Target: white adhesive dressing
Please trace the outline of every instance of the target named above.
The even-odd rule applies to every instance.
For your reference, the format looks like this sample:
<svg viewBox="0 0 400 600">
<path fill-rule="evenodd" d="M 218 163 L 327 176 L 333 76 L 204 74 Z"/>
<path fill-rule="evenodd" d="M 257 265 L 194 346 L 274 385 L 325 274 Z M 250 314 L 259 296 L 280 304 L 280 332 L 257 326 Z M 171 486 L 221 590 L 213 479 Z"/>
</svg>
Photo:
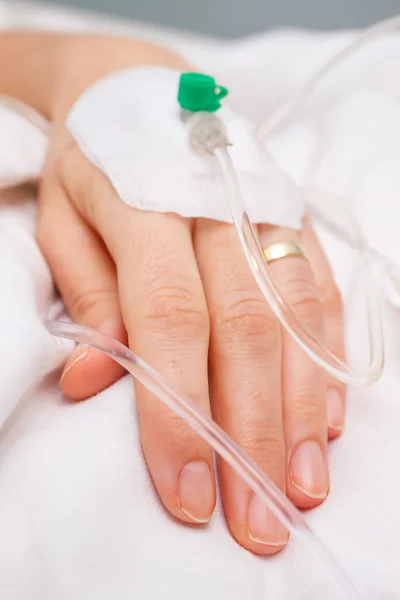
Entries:
<svg viewBox="0 0 400 600">
<path fill-rule="evenodd" d="M 147 211 L 172 212 L 188 217 L 203 217 L 231 223 L 231 217 L 222 179 L 216 161 L 212 156 L 197 156 L 190 147 L 187 130 L 182 120 L 177 98 L 180 73 L 171 69 L 147 67 L 126 69 L 112 74 L 97 82 L 84 93 L 70 111 L 66 121 L 67 127 L 86 156 L 106 174 L 121 199 L 130 206 Z M 224 106 L 216 114 L 224 122 L 232 146 L 231 153 L 252 223 L 266 223 L 299 229 L 304 215 L 304 205 L 300 191 L 287 175 L 282 172 L 269 157 L 259 151 L 251 123 Z"/>
</svg>

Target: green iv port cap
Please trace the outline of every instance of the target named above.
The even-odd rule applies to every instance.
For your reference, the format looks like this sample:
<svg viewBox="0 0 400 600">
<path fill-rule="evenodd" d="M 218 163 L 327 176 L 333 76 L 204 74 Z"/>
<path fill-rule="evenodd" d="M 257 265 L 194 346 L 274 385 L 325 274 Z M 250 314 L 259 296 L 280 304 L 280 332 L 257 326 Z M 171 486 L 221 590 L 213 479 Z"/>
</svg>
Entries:
<svg viewBox="0 0 400 600">
<path fill-rule="evenodd" d="M 178 97 L 178 102 L 183 109 L 193 112 L 203 111 L 210 112 L 214 112 L 220 108 L 220 100 L 228 94 L 228 90 L 225 88 L 216 84 L 215 79 L 207 75 L 198 73 L 183 73 L 180 78 Z"/>
</svg>

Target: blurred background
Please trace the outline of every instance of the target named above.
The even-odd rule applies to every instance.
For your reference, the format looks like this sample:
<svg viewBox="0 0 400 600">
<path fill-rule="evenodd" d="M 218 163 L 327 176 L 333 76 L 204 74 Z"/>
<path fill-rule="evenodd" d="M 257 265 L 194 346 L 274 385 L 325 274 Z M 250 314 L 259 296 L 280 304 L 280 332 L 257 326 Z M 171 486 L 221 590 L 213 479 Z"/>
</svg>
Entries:
<svg viewBox="0 0 400 600">
<path fill-rule="evenodd" d="M 269 27 L 284 26 L 296 26 L 326 29 L 348 28 L 364 26 L 400 12 L 400 0 L 50 0 L 54 3 L 106 12 L 163 25 L 188 29 L 198 32 L 227 37 L 246 35 L 263 31 Z"/>
</svg>

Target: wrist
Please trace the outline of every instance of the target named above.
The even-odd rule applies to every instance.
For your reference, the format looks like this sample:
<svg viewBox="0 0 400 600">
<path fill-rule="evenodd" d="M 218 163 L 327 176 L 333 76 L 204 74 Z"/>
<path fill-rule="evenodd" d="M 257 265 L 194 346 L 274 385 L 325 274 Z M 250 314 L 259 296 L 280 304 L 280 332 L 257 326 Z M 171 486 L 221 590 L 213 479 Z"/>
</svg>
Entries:
<svg viewBox="0 0 400 600">
<path fill-rule="evenodd" d="M 51 100 L 54 92 L 54 86 L 57 75 L 61 48 L 68 36 L 41 32 L 17 31 L 6 31 L 0 34 L 0 60 L 2 67 L 0 71 L 0 94 L 12 96 L 31 106 L 48 118 L 50 117 Z"/>
<path fill-rule="evenodd" d="M 115 71 L 126 68 L 138 66 L 164 66 L 174 68 L 178 70 L 194 70 L 192 66 L 183 59 L 169 50 L 144 42 L 127 38 L 114 38 L 97 35 L 87 35 L 83 36 L 73 36 L 64 39 L 59 58 L 59 69 L 54 90 L 51 112 L 52 120 L 57 121 L 64 120 L 65 116 L 73 104 L 86 89 L 96 81 Z"/>
<path fill-rule="evenodd" d="M 0 56 L 2 67 L 0 71 L 0 93 L 15 97 L 29 105 L 51 120 L 63 120 L 70 107 L 85 90 L 97 80 L 116 70 L 129 67 L 149 65 L 167 66 L 181 70 L 194 70 L 183 58 L 170 51 L 152 44 L 128 38 L 115 38 L 98 35 L 66 35 L 40 32 L 18 31 L 9 31 L 0 34 Z"/>
</svg>

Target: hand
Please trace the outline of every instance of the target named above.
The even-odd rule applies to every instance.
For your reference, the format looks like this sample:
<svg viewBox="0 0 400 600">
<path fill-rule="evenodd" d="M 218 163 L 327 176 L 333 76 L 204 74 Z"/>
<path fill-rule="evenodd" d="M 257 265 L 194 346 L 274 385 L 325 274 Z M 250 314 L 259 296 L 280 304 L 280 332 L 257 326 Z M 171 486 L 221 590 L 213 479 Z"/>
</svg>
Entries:
<svg viewBox="0 0 400 600">
<path fill-rule="evenodd" d="M 188 220 L 173 214 L 144 213 L 121 203 L 107 179 L 82 155 L 63 125 L 66 112 L 88 85 L 108 72 L 128 65 L 163 64 L 186 70 L 190 67 L 166 51 L 128 40 L 82 37 L 64 43 L 50 113 L 54 124 L 51 144 L 41 187 L 38 240 L 73 320 L 120 339 L 215 419 L 272 478 L 298 507 L 311 508 L 322 502 L 330 491 L 327 457 L 327 437 L 336 437 L 343 429 L 345 389 L 339 382 L 331 380 L 313 363 L 279 325 L 259 291 L 243 255 L 232 225 L 204 220 Z M 135 382 L 143 451 L 157 491 L 166 508 L 180 520 L 192 523 L 208 522 L 214 510 L 216 491 L 212 451 L 196 434 L 144 388 Z M 337 355 L 343 355 L 342 305 L 326 259 L 313 232 L 308 219 L 300 233 L 267 225 L 257 228 L 263 248 L 277 241 L 300 242 L 311 261 L 289 256 L 270 265 L 280 288 L 307 324 Z M 225 463 L 218 463 L 222 497 L 231 533 L 239 543 L 255 553 L 270 554 L 283 548 L 289 535 Z M 72 399 L 81 400 L 109 386 L 123 374 L 121 368 L 98 351 L 79 345 L 66 365 L 62 377 L 62 390 Z"/>
</svg>

